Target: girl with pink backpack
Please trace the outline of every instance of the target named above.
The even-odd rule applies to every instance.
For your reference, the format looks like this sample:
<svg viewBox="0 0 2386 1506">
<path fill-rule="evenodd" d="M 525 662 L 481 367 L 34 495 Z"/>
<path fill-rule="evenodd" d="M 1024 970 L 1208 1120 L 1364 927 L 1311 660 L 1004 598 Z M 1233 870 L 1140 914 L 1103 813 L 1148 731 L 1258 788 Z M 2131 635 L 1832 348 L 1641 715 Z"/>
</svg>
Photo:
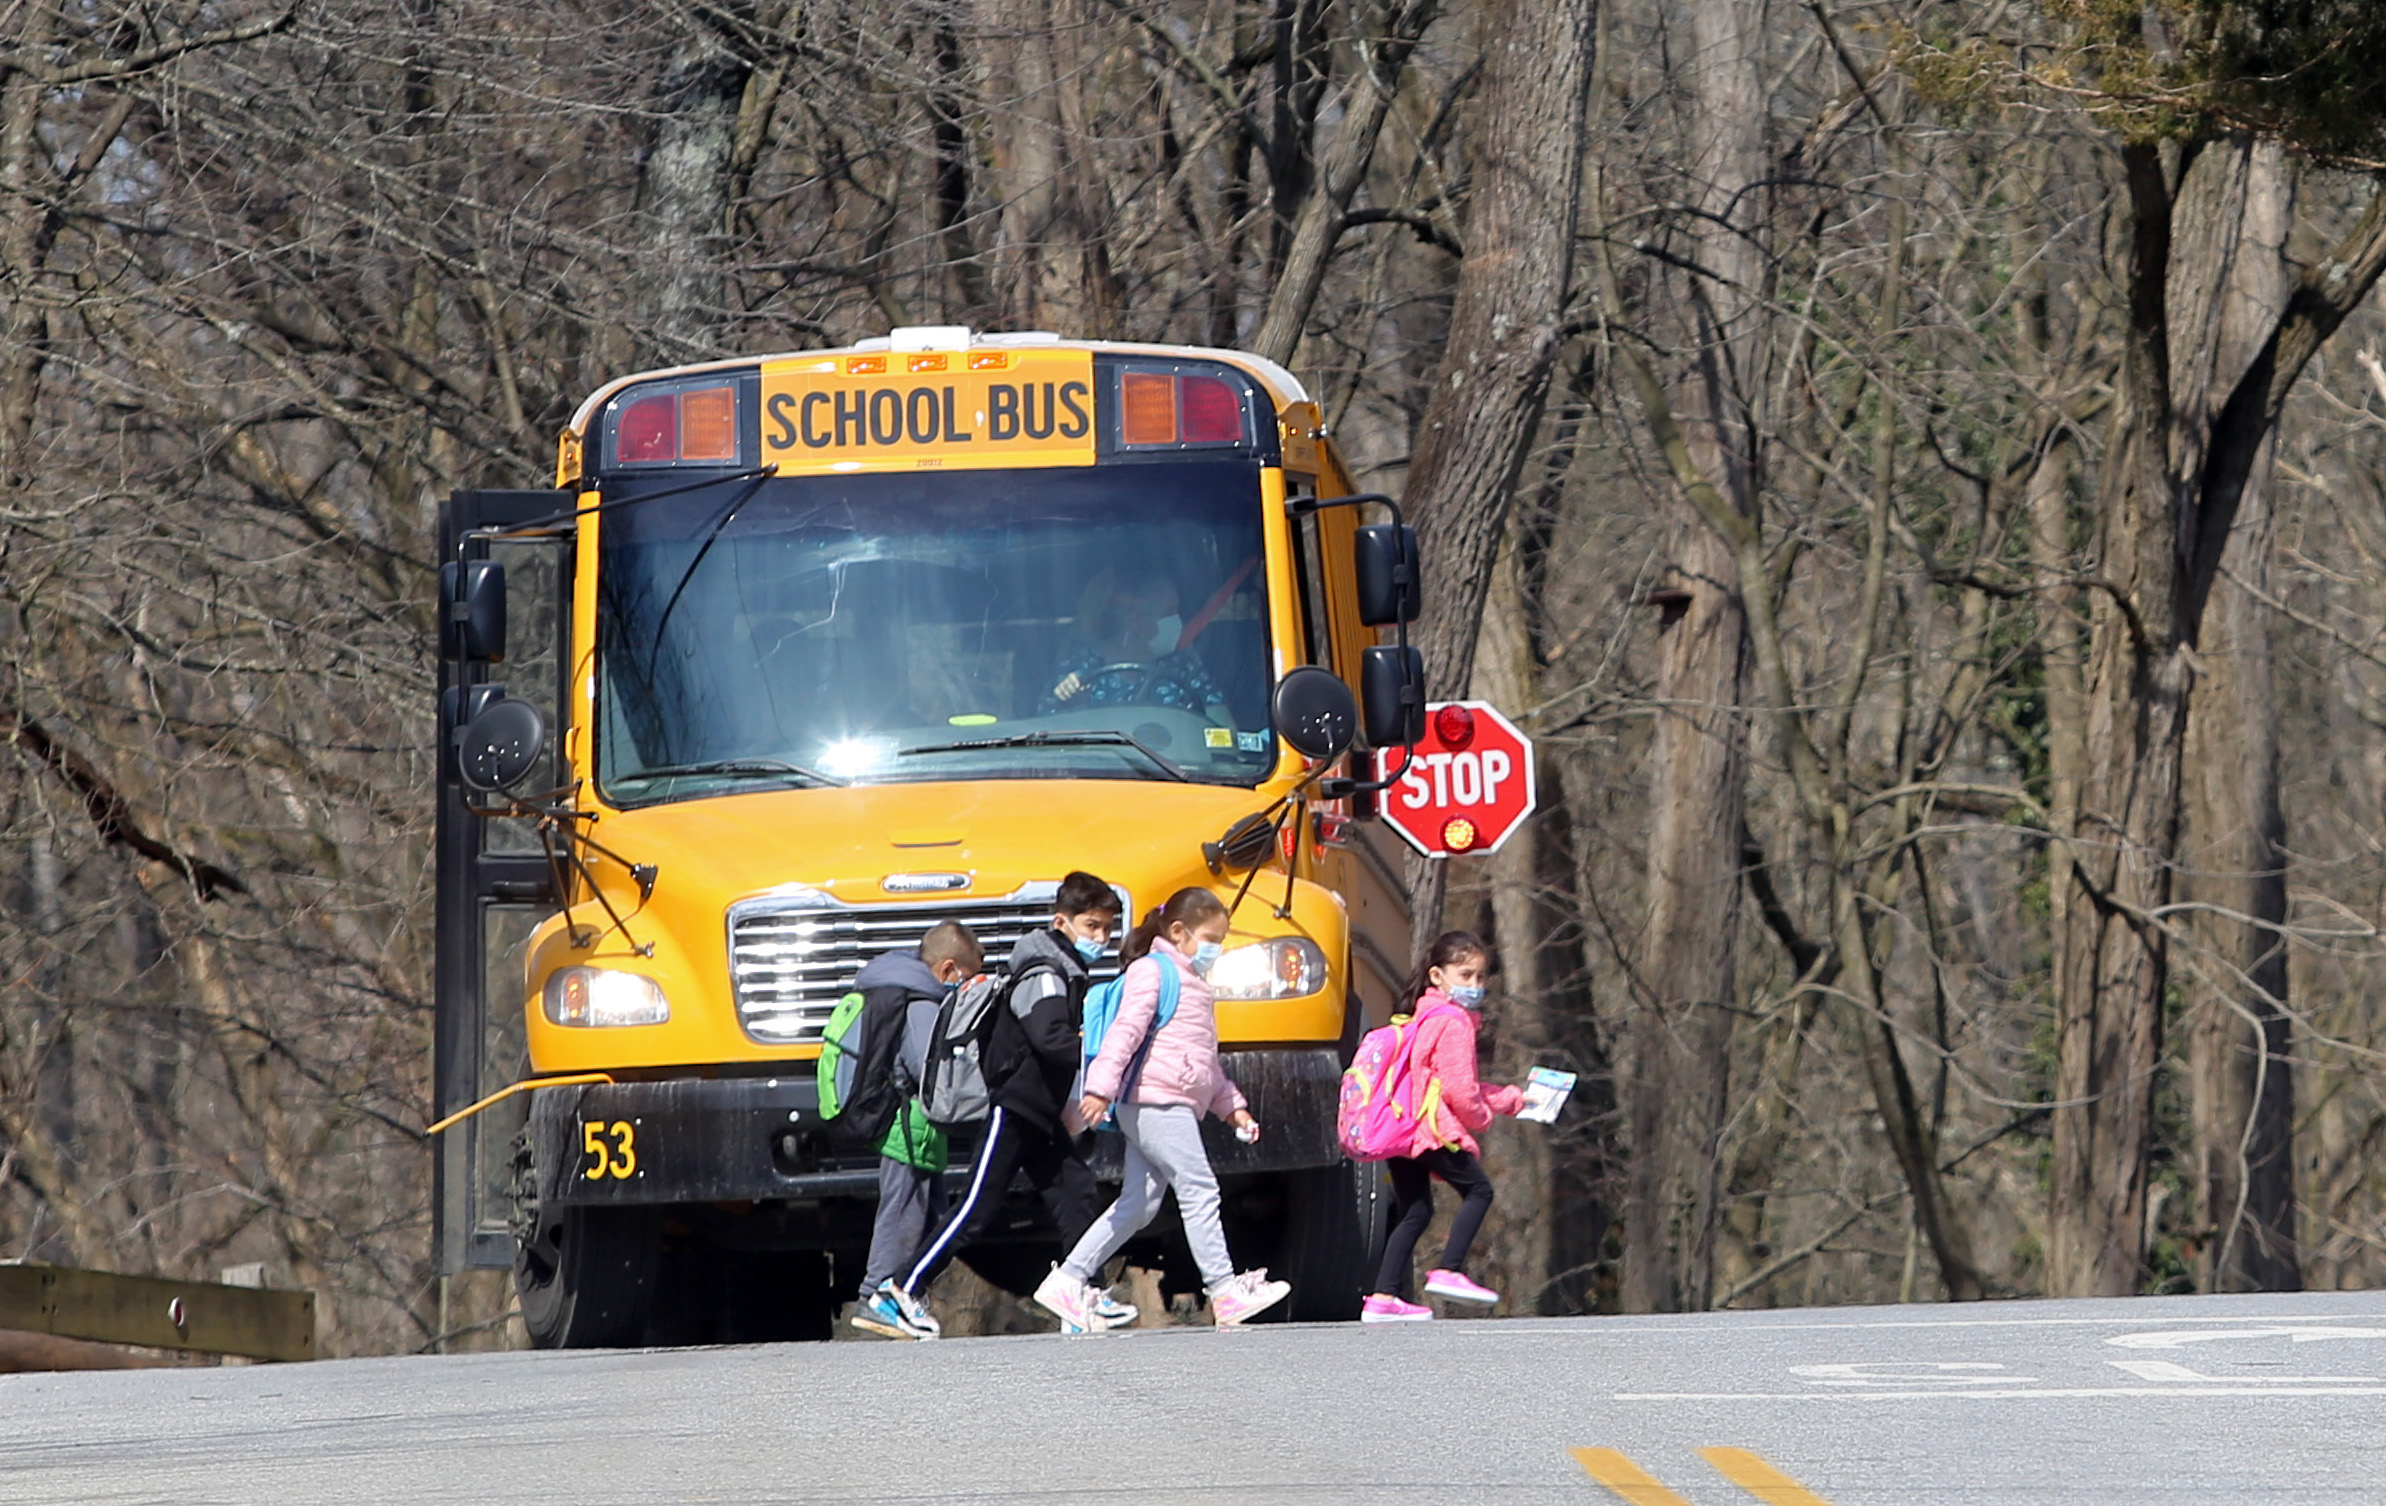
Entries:
<svg viewBox="0 0 2386 1506">
<path fill-rule="evenodd" d="M 1493 1187 L 1479 1160 L 1479 1146 L 1472 1132 L 1487 1127 L 1496 1115 L 1515 1115 L 1525 1102 L 1520 1088 L 1480 1083 L 1477 1070 L 1477 1024 L 1489 958 L 1487 946 L 1473 933 L 1454 929 L 1436 939 L 1409 982 L 1408 1073 L 1425 1108 L 1417 1120 L 1408 1152 L 1386 1160 L 1395 1195 L 1395 1216 L 1374 1291 L 1364 1299 L 1361 1321 L 1372 1323 L 1431 1319 L 1431 1307 L 1410 1301 L 1414 1248 L 1433 1217 L 1432 1181 L 1438 1177 L 1462 1195 L 1438 1266 L 1427 1275 L 1427 1295 L 1489 1306 L 1500 1296 L 1463 1272 L 1468 1251 L 1493 1201 Z"/>
</svg>

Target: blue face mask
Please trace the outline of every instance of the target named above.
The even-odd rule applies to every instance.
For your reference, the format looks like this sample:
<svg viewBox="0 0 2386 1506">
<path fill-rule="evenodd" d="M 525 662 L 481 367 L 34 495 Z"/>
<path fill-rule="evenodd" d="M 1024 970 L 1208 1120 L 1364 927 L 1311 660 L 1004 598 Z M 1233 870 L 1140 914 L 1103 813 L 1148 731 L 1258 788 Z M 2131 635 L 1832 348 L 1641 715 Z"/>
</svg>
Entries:
<svg viewBox="0 0 2386 1506">
<path fill-rule="evenodd" d="M 1106 949 L 1107 943 L 1073 935 L 1072 940 L 1074 948 L 1083 960 L 1088 963 L 1096 962 Z"/>
<path fill-rule="evenodd" d="M 1452 1001 L 1469 1010 L 1479 1010 L 1485 996 L 1485 988 L 1479 985 L 1452 985 L 1444 991 Z"/>
<path fill-rule="evenodd" d="M 1223 948 L 1220 943 L 1204 941 L 1197 944 L 1189 960 L 1192 969 L 1197 976 L 1206 977 L 1214 964 L 1222 954 Z"/>
</svg>

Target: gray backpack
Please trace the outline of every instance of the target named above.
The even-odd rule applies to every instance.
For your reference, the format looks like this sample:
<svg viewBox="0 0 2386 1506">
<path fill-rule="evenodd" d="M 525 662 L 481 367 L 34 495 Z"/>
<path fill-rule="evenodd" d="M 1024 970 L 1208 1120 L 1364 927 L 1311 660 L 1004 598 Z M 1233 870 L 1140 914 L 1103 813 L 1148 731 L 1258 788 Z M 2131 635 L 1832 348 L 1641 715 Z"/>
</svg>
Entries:
<svg viewBox="0 0 2386 1506">
<path fill-rule="evenodd" d="M 984 1121 L 991 1111 L 990 1091 L 984 1074 L 983 1059 L 997 1013 L 1006 995 L 1008 980 L 993 973 L 980 973 L 961 984 L 941 1007 L 929 1044 L 919 1098 L 923 1111 L 932 1123 L 945 1128 Z"/>
</svg>

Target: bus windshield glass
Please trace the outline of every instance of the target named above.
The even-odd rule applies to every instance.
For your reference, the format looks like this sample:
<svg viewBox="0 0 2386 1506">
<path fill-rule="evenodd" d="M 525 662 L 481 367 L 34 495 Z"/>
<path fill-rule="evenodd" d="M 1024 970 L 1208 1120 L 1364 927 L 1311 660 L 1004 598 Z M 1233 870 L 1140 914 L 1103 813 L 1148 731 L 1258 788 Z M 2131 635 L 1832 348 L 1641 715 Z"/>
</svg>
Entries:
<svg viewBox="0 0 2386 1506">
<path fill-rule="evenodd" d="M 1270 660 L 1257 466 L 1249 460 L 1187 460 L 1138 465 L 769 478 L 725 482 L 642 504 L 608 494 L 599 571 L 598 773 L 607 799 L 628 806 L 772 787 L 957 779 L 1092 778 L 1256 785 L 1274 764 L 1267 708 Z"/>
</svg>

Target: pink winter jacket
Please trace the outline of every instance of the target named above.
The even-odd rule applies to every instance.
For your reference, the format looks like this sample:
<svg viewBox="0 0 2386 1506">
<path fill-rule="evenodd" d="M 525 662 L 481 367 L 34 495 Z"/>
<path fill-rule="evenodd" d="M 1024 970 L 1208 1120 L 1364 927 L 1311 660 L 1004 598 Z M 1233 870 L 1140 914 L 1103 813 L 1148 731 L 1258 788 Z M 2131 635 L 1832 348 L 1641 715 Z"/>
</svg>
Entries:
<svg viewBox="0 0 2386 1506">
<path fill-rule="evenodd" d="M 1420 1121 L 1409 1155 L 1415 1156 L 1436 1148 L 1455 1148 L 1478 1154 L 1481 1148 L 1471 1132 L 1486 1127 L 1496 1115 L 1515 1115 L 1523 1105 L 1522 1091 L 1514 1086 L 1481 1084 L 1477 1074 L 1477 1017 L 1437 989 L 1427 989 L 1413 1012 L 1416 1022 L 1412 1048 L 1413 1070 L 1421 1070 L 1427 1083 L 1438 1077 L 1441 1085 L 1439 1104 L 1430 1122 Z"/>
<path fill-rule="evenodd" d="M 1212 994 L 1206 982 L 1193 972 L 1183 955 L 1165 939 L 1159 939 L 1148 956 L 1130 965 L 1120 1006 L 1086 1075 L 1086 1091 L 1117 1102 L 1121 1081 L 1156 1016 L 1160 984 L 1157 968 L 1170 965 L 1178 970 L 1179 994 L 1174 1013 L 1154 1038 L 1129 1101 L 1144 1105 L 1181 1105 L 1225 1118 L 1246 1106 L 1246 1099 L 1224 1072 L 1220 1056 Z"/>
</svg>

